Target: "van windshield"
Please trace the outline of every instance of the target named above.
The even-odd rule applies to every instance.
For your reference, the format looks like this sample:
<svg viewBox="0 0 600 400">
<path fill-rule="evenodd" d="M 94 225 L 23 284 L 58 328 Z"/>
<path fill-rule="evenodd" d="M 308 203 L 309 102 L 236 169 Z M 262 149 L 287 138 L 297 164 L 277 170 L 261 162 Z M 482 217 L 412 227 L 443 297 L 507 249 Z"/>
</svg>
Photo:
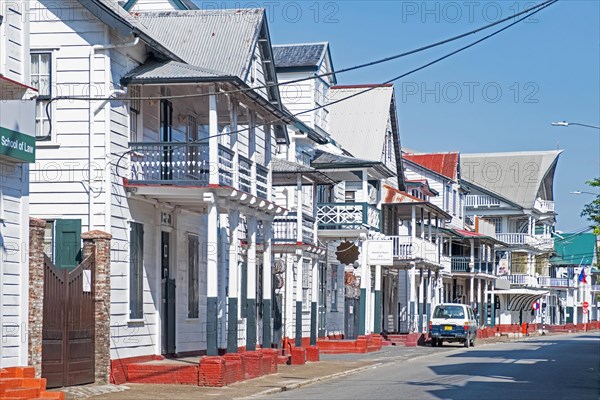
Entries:
<svg viewBox="0 0 600 400">
<path fill-rule="evenodd" d="M 433 317 L 436 318 L 465 318 L 463 307 L 456 305 L 457 306 L 449 305 L 444 306 L 438 306 L 435 311 Z"/>
</svg>

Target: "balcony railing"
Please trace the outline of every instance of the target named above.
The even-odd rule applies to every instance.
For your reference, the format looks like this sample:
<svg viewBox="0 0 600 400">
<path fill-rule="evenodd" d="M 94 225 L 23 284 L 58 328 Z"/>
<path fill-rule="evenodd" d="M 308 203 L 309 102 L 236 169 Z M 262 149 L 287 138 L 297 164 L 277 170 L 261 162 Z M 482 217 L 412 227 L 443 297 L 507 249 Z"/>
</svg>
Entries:
<svg viewBox="0 0 600 400">
<path fill-rule="evenodd" d="M 553 238 L 548 236 L 540 235 L 530 235 L 526 233 L 497 233 L 496 236 L 497 239 L 510 245 L 527 245 L 537 247 L 544 249 L 551 249 L 553 246 Z"/>
<path fill-rule="evenodd" d="M 136 142 L 129 145 L 132 151 L 130 174 L 130 182 L 141 182 L 149 184 L 156 183 L 189 184 L 194 185 L 208 185 L 210 172 L 208 144 L 192 143 L 150 142 Z"/>
<path fill-rule="evenodd" d="M 438 250 L 436 244 L 420 238 L 413 239 L 411 236 L 405 235 L 400 236 L 388 236 L 386 237 L 393 240 L 393 254 L 395 259 L 404 260 L 408 260 L 418 258 L 426 260 L 435 263 L 439 263 L 438 254 Z"/>
<path fill-rule="evenodd" d="M 564 278 L 553 278 L 546 276 L 542 276 L 538 277 L 538 284 L 543 287 L 574 287 L 573 281 L 572 279 Z"/>
<path fill-rule="evenodd" d="M 479 273 L 494 274 L 495 263 L 490 261 L 479 261 L 479 259 L 475 259 L 473 269 L 470 269 L 469 265 L 470 261 L 470 257 L 460 256 L 452 256 L 451 261 L 451 272 L 464 272 Z"/>
<path fill-rule="evenodd" d="M 379 210 L 374 206 L 367 203 L 319 203 L 317 207 L 317 220 L 319 229 L 328 230 L 353 229 L 365 228 L 379 231 L 381 214 Z"/>
<path fill-rule="evenodd" d="M 220 144 L 218 149 L 219 169 L 219 181 L 220 185 L 229 186 L 233 186 L 234 174 L 234 162 L 233 164 L 234 153 L 233 151 Z"/>
<path fill-rule="evenodd" d="M 274 242 L 283 243 L 297 243 L 297 215 L 295 212 L 289 213 L 285 216 L 275 218 L 273 224 L 273 238 Z M 302 221 L 302 243 L 309 244 L 314 244 L 314 220 L 305 214 L 303 214 Z"/>
<path fill-rule="evenodd" d="M 536 209 L 543 213 L 551 213 L 555 211 L 555 205 L 554 201 L 548 200 L 543 200 L 537 197 L 534 207 Z"/>
<path fill-rule="evenodd" d="M 600 292 L 600 285 L 590 285 L 590 288 L 591 292 L 597 293 Z"/>
<path fill-rule="evenodd" d="M 498 278 L 507 280 L 513 285 L 521 285 L 534 287 L 538 287 L 538 280 L 534 277 L 527 274 L 511 274 L 509 275 L 501 276 Z"/>
<path fill-rule="evenodd" d="M 475 208 L 480 207 L 496 207 L 500 206 L 500 201 L 494 197 L 487 195 L 467 195 L 465 199 L 465 203 L 466 207 L 471 207 Z"/>
</svg>

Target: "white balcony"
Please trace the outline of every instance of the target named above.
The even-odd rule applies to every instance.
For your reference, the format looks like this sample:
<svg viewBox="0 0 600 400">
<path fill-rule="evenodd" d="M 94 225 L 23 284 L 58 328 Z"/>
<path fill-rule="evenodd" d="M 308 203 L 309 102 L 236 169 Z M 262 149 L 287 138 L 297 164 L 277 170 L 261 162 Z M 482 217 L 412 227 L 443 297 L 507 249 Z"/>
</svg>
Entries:
<svg viewBox="0 0 600 400">
<path fill-rule="evenodd" d="M 381 211 L 374 206 L 367 203 L 319 203 L 317 206 L 317 222 L 320 230 L 347 230 L 366 229 L 379 231 L 381 222 Z"/>
<path fill-rule="evenodd" d="M 534 207 L 536 209 L 542 213 L 553 213 L 555 210 L 555 205 L 554 201 L 547 200 L 543 200 L 537 197 Z"/>
<path fill-rule="evenodd" d="M 393 240 L 393 254 L 395 259 L 402 260 L 406 260 L 421 259 L 436 264 L 440 264 L 440 259 L 438 256 L 438 249 L 436 244 L 420 238 L 413 238 L 409 235 L 404 236 L 388 236 L 386 237 Z"/>
<path fill-rule="evenodd" d="M 500 276 L 499 279 L 504 279 L 509 281 L 511 285 L 527 286 L 534 287 L 538 287 L 538 282 L 536 278 L 527 274 L 512 274 L 510 275 Z"/>
<path fill-rule="evenodd" d="M 540 286 L 545 287 L 574 287 L 573 281 L 572 279 L 564 278 L 554 278 L 546 276 L 541 276 L 539 277 L 538 278 L 538 282 Z"/>
<path fill-rule="evenodd" d="M 500 207 L 500 201 L 494 197 L 487 195 L 467 195 L 465 199 L 465 203 L 466 207 L 476 208 L 483 207 Z"/>
<path fill-rule="evenodd" d="M 530 235 L 526 233 L 497 233 L 496 237 L 498 240 L 513 246 L 530 246 L 538 248 L 544 250 L 551 250 L 553 246 L 553 238 L 547 235 Z"/>
</svg>

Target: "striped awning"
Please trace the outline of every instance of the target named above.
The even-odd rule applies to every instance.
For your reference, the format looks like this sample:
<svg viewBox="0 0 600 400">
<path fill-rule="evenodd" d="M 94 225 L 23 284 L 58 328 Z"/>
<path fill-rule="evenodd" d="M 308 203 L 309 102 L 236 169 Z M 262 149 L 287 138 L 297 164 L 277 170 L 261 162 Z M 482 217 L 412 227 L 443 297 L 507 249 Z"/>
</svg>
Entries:
<svg viewBox="0 0 600 400">
<path fill-rule="evenodd" d="M 545 295 L 549 293 L 549 291 L 520 288 L 514 288 L 516 289 L 501 290 L 497 290 L 495 294 L 507 296 L 507 310 L 511 311 L 515 311 L 530 310 L 533 303 Z"/>
</svg>

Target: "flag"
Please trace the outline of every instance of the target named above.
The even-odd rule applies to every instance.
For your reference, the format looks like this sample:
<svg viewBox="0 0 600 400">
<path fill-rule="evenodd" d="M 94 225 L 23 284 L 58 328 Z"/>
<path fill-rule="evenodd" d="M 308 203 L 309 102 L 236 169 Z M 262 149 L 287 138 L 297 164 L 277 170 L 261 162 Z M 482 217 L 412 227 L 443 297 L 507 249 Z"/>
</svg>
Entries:
<svg viewBox="0 0 600 400">
<path fill-rule="evenodd" d="M 580 282 L 586 284 L 587 284 L 587 281 L 585 272 L 585 268 L 582 268 L 578 278 L 578 282 Z"/>
</svg>

